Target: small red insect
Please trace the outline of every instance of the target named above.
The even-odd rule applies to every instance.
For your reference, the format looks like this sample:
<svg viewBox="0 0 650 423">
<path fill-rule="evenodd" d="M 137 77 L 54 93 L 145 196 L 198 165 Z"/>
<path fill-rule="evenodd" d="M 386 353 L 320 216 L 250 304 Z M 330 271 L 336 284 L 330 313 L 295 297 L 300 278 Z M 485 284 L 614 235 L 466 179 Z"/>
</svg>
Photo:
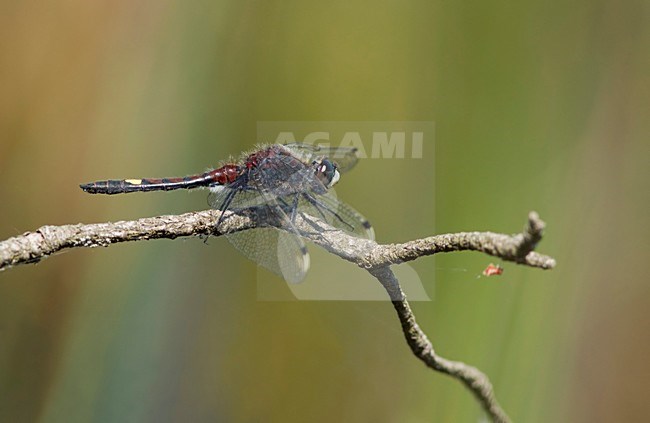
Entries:
<svg viewBox="0 0 650 423">
<path fill-rule="evenodd" d="M 487 277 L 491 276 L 500 275 L 503 273 L 504 269 L 499 265 L 495 265 L 491 263 L 490 263 L 482 273 L 483 275 Z"/>
</svg>

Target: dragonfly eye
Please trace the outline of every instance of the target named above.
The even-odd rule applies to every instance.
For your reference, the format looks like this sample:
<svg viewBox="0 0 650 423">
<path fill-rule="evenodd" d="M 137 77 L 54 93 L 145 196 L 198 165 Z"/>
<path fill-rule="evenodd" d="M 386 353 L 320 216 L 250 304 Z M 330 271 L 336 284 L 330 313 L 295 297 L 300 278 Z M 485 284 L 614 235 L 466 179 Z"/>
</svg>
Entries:
<svg viewBox="0 0 650 423">
<path fill-rule="evenodd" d="M 317 166 L 316 175 L 321 182 L 328 188 L 332 187 L 339 179 L 340 175 L 335 164 L 329 160 L 323 159 Z"/>
</svg>

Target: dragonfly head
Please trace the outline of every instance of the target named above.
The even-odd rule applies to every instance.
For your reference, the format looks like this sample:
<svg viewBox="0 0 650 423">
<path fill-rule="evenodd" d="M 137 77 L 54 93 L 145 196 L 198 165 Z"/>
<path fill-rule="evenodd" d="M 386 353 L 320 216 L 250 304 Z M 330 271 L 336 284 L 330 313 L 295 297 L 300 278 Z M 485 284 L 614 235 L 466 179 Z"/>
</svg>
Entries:
<svg viewBox="0 0 650 423">
<path fill-rule="evenodd" d="M 320 182 L 322 182 L 325 187 L 330 188 L 336 184 L 340 178 L 340 174 L 335 163 L 325 158 L 319 162 L 315 160 L 314 164 L 316 168 L 316 175 Z"/>
</svg>

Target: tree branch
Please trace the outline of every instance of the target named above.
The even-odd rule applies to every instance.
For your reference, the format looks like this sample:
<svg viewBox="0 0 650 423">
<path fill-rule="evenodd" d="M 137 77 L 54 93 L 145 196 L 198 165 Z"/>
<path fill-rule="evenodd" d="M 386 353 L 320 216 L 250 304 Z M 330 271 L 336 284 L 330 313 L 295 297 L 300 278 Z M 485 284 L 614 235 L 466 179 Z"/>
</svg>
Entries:
<svg viewBox="0 0 650 423">
<path fill-rule="evenodd" d="M 452 361 L 439 356 L 435 353 L 432 344 L 416 322 L 415 317 L 397 279 L 388 266 L 379 267 L 368 271 L 380 281 L 389 294 L 401 324 L 406 340 L 414 355 L 422 361 L 430 368 L 458 379 L 473 393 L 487 414 L 495 422 L 501 423 L 510 422 L 509 418 L 496 399 L 493 388 L 487 376 L 476 368 L 461 362 Z"/>
<path fill-rule="evenodd" d="M 303 236 L 334 254 L 367 270 L 380 282 L 387 292 L 398 315 L 407 342 L 413 353 L 430 368 L 458 379 L 470 389 L 492 420 L 496 422 L 508 422 L 508 417 L 498 404 L 491 383 L 485 375 L 475 368 L 463 363 L 448 360 L 436 355 L 430 341 L 418 325 L 398 281 L 390 268 L 392 265 L 443 252 L 470 250 L 482 252 L 507 261 L 543 269 L 552 269 L 556 264 L 554 259 L 533 251 L 540 239 L 545 225 L 536 212 L 531 212 L 522 234 L 508 235 L 489 232 L 466 232 L 438 235 L 399 244 L 379 244 L 371 240 L 356 238 L 343 231 L 334 228 L 311 216 L 298 214 L 295 225 Z M 218 209 L 177 215 L 171 215 L 110 223 L 44 226 L 34 231 L 0 242 L 0 271 L 13 266 L 37 262 L 56 252 L 72 248 L 108 246 L 120 242 L 165 238 L 171 239 L 187 236 L 217 236 L 268 225 L 256 220 L 252 214 L 227 212 L 218 229 L 216 223 L 222 213 Z"/>
</svg>

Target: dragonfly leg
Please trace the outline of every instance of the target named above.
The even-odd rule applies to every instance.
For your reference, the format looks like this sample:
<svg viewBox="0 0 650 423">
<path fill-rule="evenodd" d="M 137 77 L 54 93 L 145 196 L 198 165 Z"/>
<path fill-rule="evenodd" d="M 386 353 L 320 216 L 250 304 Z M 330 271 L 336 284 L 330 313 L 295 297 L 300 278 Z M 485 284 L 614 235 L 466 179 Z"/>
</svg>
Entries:
<svg viewBox="0 0 650 423">
<path fill-rule="evenodd" d="M 219 210 L 221 210 L 221 213 L 216 226 L 218 228 L 222 222 L 226 211 L 232 202 L 235 197 L 241 190 L 241 188 L 235 188 L 237 189 L 233 189 L 229 192 L 228 193 L 219 207 Z"/>
<path fill-rule="evenodd" d="M 291 205 L 283 198 L 277 198 L 277 202 L 280 203 L 275 207 L 280 211 L 279 215 L 285 216 L 281 220 L 287 220 L 287 223 L 295 224 L 295 219 L 299 194 L 297 194 L 293 201 Z"/>
<path fill-rule="evenodd" d="M 300 195 L 298 194 L 297 193 L 294 197 L 293 203 L 291 207 L 291 214 L 290 218 L 292 223 L 295 224 L 295 219 L 297 211 L 298 203 L 298 202 Z"/>
</svg>

